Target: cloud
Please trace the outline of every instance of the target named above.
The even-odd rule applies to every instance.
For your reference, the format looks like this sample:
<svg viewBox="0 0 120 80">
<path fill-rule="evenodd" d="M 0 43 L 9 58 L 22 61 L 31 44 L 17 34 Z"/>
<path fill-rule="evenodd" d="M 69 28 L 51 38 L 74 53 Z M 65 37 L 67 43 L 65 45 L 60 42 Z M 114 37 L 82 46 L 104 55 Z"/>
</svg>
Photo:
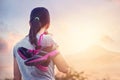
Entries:
<svg viewBox="0 0 120 80">
<path fill-rule="evenodd" d="M 8 32 L 9 30 L 8 31 L 8 26 L 2 21 L 0 21 L 0 33 Z"/>
<path fill-rule="evenodd" d="M 15 44 L 17 40 L 19 40 L 20 37 L 21 39 L 21 35 L 18 33 L 17 32 L 15 28 L 13 26 L 11 29 L 11 26 L 9 26 L 5 23 L 2 21 L 0 21 L 0 53 L 7 53 L 7 54 L 11 52 L 12 49 L 14 44 Z M 13 42 L 10 42 L 11 41 Z"/>
<path fill-rule="evenodd" d="M 8 39 L 9 36 L 8 35 L 10 32 L 8 28 L 8 26 L 7 28 L 5 24 L 1 22 L 0 25 L 0 53 L 9 53 L 8 48 L 8 46 L 9 42 L 8 44 L 9 38 Z"/>
<path fill-rule="evenodd" d="M 0 54 L 2 54 L 7 53 L 8 49 L 7 46 L 8 46 L 5 40 L 1 38 L 0 39 Z"/>
<path fill-rule="evenodd" d="M 9 33 L 12 32 L 12 29 L 11 31 L 10 26 L 7 25 L 7 24 L 0 20 L 0 37 L 4 39 L 7 39 Z M 15 31 L 13 31 L 13 32 L 14 32 Z"/>
<path fill-rule="evenodd" d="M 18 27 L 17 25 L 16 27 L 13 26 L 8 24 L 8 23 L 4 22 L 3 20 L 0 20 L 0 37 L 7 39 L 7 37 L 9 37 L 9 34 L 13 33 L 13 34 L 15 33 L 16 34 L 17 33 L 17 34 L 20 34 L 20 31 L 17 30 L 21 30 L 23 27 Z M 24 29 L 26 29 L 24 28 Z M 21 31 L 21 32 L 23 32 Z M 24 30 L 23 30 L 24 31 Z"/>
<path fill-rule="evenodd" d="M 107 43 L 111 43 L 115 41 L 110 37 L 111 36 L 106 35 L 104 35 L 101 39 L 102 42 Z"/>
</svg>

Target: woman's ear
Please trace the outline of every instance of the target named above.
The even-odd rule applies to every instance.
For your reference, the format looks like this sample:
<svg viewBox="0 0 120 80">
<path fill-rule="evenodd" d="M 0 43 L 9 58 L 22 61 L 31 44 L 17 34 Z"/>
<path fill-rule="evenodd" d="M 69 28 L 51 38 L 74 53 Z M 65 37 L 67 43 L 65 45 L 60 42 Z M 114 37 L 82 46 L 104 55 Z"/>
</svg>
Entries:
<svg viewBox="0 0 120 80">
<path fill-rule="evenodd" d="M 48 29 L 50 24 L 48 24 L 50 23 L 46 24 L 46 31 Z"/>
</svg>

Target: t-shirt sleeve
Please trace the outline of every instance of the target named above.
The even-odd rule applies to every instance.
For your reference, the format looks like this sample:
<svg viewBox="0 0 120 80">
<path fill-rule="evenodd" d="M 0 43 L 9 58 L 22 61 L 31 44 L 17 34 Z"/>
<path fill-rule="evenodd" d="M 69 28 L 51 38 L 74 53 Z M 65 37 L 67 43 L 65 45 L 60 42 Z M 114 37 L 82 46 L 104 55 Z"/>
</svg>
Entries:
<svg viewBox="0 0 120 80">
<path fill-rule="evenodd" d="M 42 41 L 41 40 L 41 44 L 42 48 L 49 52 L 57 49 L 58 47 L 58 45 L 55 41 L 55 39 L 54 41 L 50 35 L 45 35 Z"/>
</svg>

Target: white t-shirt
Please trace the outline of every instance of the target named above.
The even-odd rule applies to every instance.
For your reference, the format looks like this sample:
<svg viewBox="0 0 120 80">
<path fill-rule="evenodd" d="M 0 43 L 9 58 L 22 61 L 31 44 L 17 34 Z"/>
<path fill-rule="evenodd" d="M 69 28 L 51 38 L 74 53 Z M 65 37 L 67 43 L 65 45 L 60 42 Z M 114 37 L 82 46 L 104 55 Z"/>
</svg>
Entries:
<svg viewBox="0 0 120 80">
<path fill-rule="evenodd" d="M 27 66 L 24 64 L 24 60 L 19 56 L 17 51 L 18 47 L 24 47 L 28 49 L 34 49 L 33 45 L 31 45 L 31 43 L 29 41 L 29 37 L 27 36 L 15 45 L 13 50 L 14 58 L 16 58 L 18 64 L 22 77 L 23 80 L 55 80 L 54 71 L 54 64 L 52 60 L 51 59 L 50 63 L 48 67 L 48 71 L 45 72 L 38 69 L 34 66 Z M 41 41 L 41 47 L 46 47 L 52 45 L 54 45 L 54 48 L 56 46 L 57 48 L 57 45 L 53 39 L 52 39 L 50 35 L 43 35 L 43 39 Z M 39 39 L 39 36 L 41 35 L 37 35 L 37 39 Z"/>
</svg>

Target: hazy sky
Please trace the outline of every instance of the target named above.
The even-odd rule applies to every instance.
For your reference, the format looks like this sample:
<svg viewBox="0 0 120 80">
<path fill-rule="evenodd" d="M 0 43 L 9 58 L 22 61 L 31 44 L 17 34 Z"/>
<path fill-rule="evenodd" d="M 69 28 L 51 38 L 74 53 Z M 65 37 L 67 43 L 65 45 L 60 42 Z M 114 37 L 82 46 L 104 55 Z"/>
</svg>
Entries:
<svg viewBox="0 0 120 80">
<path fill-rule="evenodd" d="M 51 26 L 50 31 L 54 34 L 55 38 L 62 47 L 63 45 L 62 49 L 67 49 L 62 52 L 68 51 L 66 52 L 78 52 L 83 49 L 97 42 L 99 44 L 109 49 L 115 50 L 120 50 L 119 45 L 120 47 L 120 40 L 119 36 L 120 32 L 120 9 L 119 0 L 21 0 L 1 0 L 0 5 L 0 30 L 1 36 L 8 36 L 9 33 L 19 34 L 24 35 L 28 33 L 29 27 L 29 17 L 30 11 L 34 8 L 39 6 L 43 6 L 47 8 L 49 10 L 51 17 Z M 109 43 L 109 46 L 106 42 L 102 41 L 98 41 L 102 39 L 99 39 L 105 36 L 109 36 L 113 41 Z"/>
<path fill-rule="evenodd" d="M 17 42 L 28 33 L 29 29 L 29 17 L 30 13 L 33 8 L 42 6 L 45 7 L 49 10 L 51 19 L 51 25 L 49 30 L 53 35 L 59 45 L 60 45 L 61 53 L 66 55 L 78 53 L 80 54 L 78 57 L 82 54 L 79 53 L 91 46 L 96 45 L 96 44 L 105 48 L 112 51 L 116 51 L 120 52 L 120 36 L 119 38 L 120 32 L 120 0 L 0 0 L 0 39 L 6 41 L 1 41 L 0 46 L 2 50 L 1 45 L 6 45 L 8 49 L 12 54 L 12 49 L 15 43 Z M 7 65 L 4 65 L 6 66 L 0 65 L 0 67 L 3 66 L 3 67 L 8 66 L 7 68 L 10 70 L 12 70 L 12 61 L 13 56 L 10 54 L 6 56 L 5 54 L 0 54 L 1 55 L 0 61 Z M 6 62 L 9 61 L 10 65 Z M 8 67 L 11 67 L 10 69 Z M 6 60 L 7 59 L 8 59 L 10 60 Z"/>
</svg>

